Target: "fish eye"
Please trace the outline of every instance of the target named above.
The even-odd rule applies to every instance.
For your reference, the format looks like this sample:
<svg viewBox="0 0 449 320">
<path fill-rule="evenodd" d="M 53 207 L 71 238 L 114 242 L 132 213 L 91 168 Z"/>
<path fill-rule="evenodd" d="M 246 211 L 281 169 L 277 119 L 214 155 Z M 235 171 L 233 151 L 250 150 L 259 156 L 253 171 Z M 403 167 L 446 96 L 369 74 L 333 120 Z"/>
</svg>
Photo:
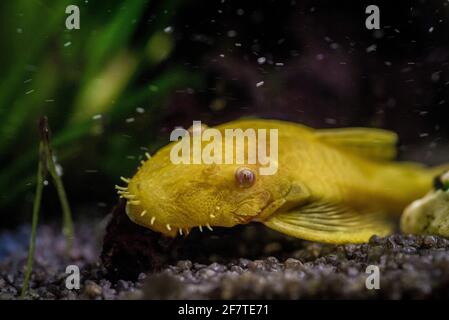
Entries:
<svg viewBox="0 0 449 320">
<path fill-rule="evenodd" d="M 246 167 L 240 167 L 236 170 L 235 175 L 235 177 L 240 187 L 246 188 L 251 187 L 254 183 L 256 179 L 256 176 L 254 172 L 250 169 Z"/>
</svg>

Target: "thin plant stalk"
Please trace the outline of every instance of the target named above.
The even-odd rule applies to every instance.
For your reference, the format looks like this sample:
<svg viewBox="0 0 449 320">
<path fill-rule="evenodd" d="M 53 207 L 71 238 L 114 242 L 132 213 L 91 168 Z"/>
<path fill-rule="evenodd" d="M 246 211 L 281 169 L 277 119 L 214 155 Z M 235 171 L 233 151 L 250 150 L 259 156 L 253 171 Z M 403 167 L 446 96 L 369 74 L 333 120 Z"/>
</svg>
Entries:
<svg viewBox="0 0 449 320">
<path fill-rule="evenodd" d="M 72 247 L 74 236 L 74 229 L 72 215 L 63 183 L 61 178 L 57 171 L 56 166 L 52 152 L 50 144 L 50 130 L 47 117 L 42 117 L 39 124 L 42 143 L 43 147 L 44 159 L 46 167 L 52 178 L 56 188 L 61 205 L 63 214 L 63 233 L 66 238 L 67 244 L 66 249 L 68 254 L 70 252 Z"/>
<path fill-rule="evenodd" d="M 54 162 L 50 145 L 50 132 L 47 118 L 43 117 L 40 121 L 39 125 L 41 140 L 39 144 L 39 157 L 36 181 L 36 190 L 33 207 L 32 218 L 32 226 L 26 268 L 21 294 L 21 298 L 23 299 L 29 286 L 29 282 L 31 277 L 35 248 L 38 221 L 44 183 L 48 172 L 51 176 L 54 182 L 60 201 L 63 213 L 63 233 L 66 238 L 67 244 L 66 249 L 68 254 L 70 252 L 73 244 L 74 234 L 74 229 L 72 215 L 65 190 L 63 185 L 62 180 L 57 171 L 55 162 Z"/>
<path fill-rule="evenodd" d="M 63 183 L 61 178 L 57 171 L 55 163 L 52 155 L 51 150 L 49 145 L 44 143 L 44 151 L 46 155 L 47 165 L 48 170 L 54 182 L 62 209 L 63 217 L 63 233 L 66 238 L 67 244 L 66 249 L 68 253 L 71 251 L 73 243 L 74 237 L 74 229 L 72 215 Z"/>
<path fill-rule="evenodd" d="M 43 148 L 43 141 L 39 145 L 39 151 L 40 159 L 38 163 L 38 167 L 36 181 L 36 190 L 33 207 L 32 218 L 32 224 L 30 241 L 25 274 L 24 281 L 22 287 L 21 294 L 21 298 L 25 298 L 24 297 L 28 288 L 31 275 L 34 257 L 36 238 L 37 229 L 39 214 L 41 203 L 42 194 L 46 172 L 44 165 L 45 164 Z"/>
</svg>

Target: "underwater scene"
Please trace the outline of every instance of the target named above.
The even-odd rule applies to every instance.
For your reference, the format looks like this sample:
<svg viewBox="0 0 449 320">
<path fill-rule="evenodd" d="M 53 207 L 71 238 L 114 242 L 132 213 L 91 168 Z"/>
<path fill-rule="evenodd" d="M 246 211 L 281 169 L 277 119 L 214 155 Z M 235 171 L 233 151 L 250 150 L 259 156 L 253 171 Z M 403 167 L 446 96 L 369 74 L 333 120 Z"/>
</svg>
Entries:
<svg viewBox="0 0 449 320">
<path fill-rule="evenodd" d="M 449 298 L 449 0 L 393 1 L 268 0 L 258 1 L 214 0 L 109 0 L 52 1 L 6 0 L 0 2 L 0 120 L 0 300 L 176 300 L 176 304 L 165 304 L 165 311 L 177 316 L 204 318 L 223 316 L 276 316 L 276 310 L 270 307 L 274 300 L 428 300 Z"/>
</svg>

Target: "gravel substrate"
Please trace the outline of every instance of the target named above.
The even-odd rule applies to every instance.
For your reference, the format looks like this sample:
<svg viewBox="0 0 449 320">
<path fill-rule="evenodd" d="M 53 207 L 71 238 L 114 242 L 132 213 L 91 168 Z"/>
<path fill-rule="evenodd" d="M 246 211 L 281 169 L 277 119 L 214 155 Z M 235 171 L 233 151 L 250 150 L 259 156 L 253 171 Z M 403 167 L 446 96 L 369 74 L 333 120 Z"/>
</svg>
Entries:
<svg viewBox="0 0 449 320">
<path fill-rule="evenodd" d="M 39 230 L 35 264 L 28 299 L 257 299 L 298 298 L 341 299 L 354 298 L 358 299 L 449 298 L 449 240 L 433 236 L 416 236 L 394 235 L 384 238 L 373 237 L 367 244 L 329 245 L 308 242 L 285 237 L 258 225 L 253 225 L 205 233 L 194 232 L 183 242 L 180 250 L 154 271 L 142 272 L 136 276 L 137 280 L 123 280 L 111 275 L 100 261 L 101 241 L 105 223 L 98 222 L 78 222 L 77 227 L 77 238 L 71 256 L 66 256 L 64 240 L 60 233 L 60 227 L 52 225 L 42 226 Z M 0 234 L 0 299 L 17 299 L 21 287 L 28 239 L 28 227 L 16 231 Z M 81 269 L 81 289 L 68 291 L 65 286 L 65 267 L 70 264 L 76 264 Z M 380 266 L 380 290 L 366 290 L 366 267 L 371 264 Z"/>
</svg>

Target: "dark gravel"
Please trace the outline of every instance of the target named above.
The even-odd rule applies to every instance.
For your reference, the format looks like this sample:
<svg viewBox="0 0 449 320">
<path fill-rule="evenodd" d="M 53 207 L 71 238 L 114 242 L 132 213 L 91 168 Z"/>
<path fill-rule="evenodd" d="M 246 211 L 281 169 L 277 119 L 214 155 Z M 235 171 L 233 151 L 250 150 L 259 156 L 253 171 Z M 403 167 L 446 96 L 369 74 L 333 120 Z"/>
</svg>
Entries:
<svg viewBox="0 0 449 320">
<path fill-rule="evenodd" d="M 151 271 L 141 272 L 132 280 L 120 279 L 120 273 L 111 273 L 100 261 L 101 243 L 105 222 L 90 222 L 77 223 L 77 238 L 71 256 L 65 254 L 65 245 L 59 226 L 49 225 L 42 226 L 39 230 L 34 271 L 27 299 L 260 299 L 275 299 L 279 298 L 294 299 L 306 298 L 333 299 L 354 299 L 449 298 L 449 240 L 433 236 L 416 236 L 394 235 L 384 238 L 373 237 L 368 244 L 328 245 L 308 242 L 285 237 L 258 225 L 254 225 L 205 233 L 193 232 L 190 237 L 177 244 L 177 249 L 166 247 L 169 252 L 161 253 L 169 257 Z M 22 283 L 28 236 L 28 227 L 16 231 L 0 234 L 0 299 L 16 299 Z M 81 271 L 81 287 L 78 291 L 65 289 L 65 267 L 70 264 L 77 264 Z M 366 268 L 370 263 L 380 267 L 380 290 L 367 290 L 365 286 Z M 137 256 L 129 255 L 126 259 L 137 259 Z M 135 265 L 135 261 L 127 261 Z"/>
</svg>

